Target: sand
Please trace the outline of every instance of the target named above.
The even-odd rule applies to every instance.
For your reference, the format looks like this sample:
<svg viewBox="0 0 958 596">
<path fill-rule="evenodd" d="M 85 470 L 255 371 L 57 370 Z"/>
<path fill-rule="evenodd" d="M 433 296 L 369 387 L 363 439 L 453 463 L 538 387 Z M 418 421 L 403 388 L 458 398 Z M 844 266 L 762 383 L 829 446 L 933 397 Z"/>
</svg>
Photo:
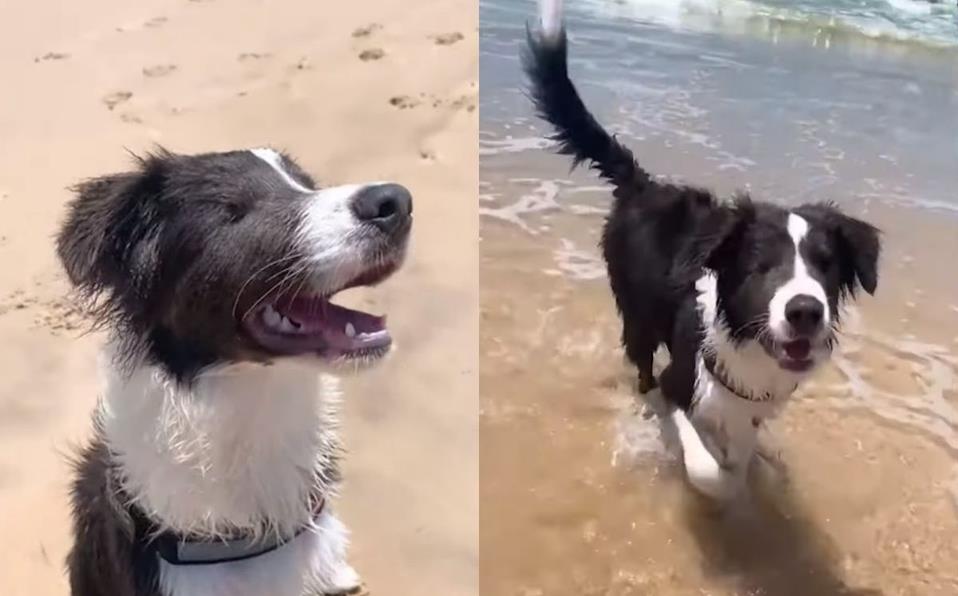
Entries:
<svg viewBox="0 0 958 596">
<path fill-rule="evenodd" d="M 480 171 L 481 254 L 480 441 L 480 593 L 531 596 L 953 596 L 958 593 L 958 280 L 949 268 L 958 248 L 953 145 L 956 109 L 954 54 L 917 43 L 897 44 L 788 22 L 810 4 L 766 26 L 719 3 L 721 16 L 659 2 L 569 2 L 570 70 L 588 108 L 655 176 L 706 187 L 725 197 L 739 190 L 785 205 L 828 199 L 885 230 L 876 296 L 861 295 L 845 319 L 840 345 L 832 361 L 798 392 L 769 430 L 780 454 L 775 467 L 757 466 L 749 490 L 722 512 L 709 506 L 688 487 L 679 449 L 670 449 L 650 401 L 636 395 L 636 368 L 623 360 L 620 323 L 599 248 L 602 226 L 611 204 L 610 189 L 584 166 L 570 173 L 568 156 L 557 156 L 527 98 L 517 92 L 525 82 L 517 59 L 534 3 L 513 0 L 485 0 L 482 6 Z"/>
<path fill-rule="evenodd" d="M 53 253 L 52 238 L 70 194 L 66 187 L 80 179 L 123 169 L 131 163 L 127 151 L 142 152 L 158 142 L 177 152 L 194 152 L 269 145 L 288 150 L 325 184 L 388 178 L 408 185 L 415 197 L 414 247 L 406 268 L 382 288 L 353 296 L 388 311 L 400 350 L 379 369 L 348 382 L 344 435 L 350 451 L 345 465 L 346 487 L 337 507 L 354 534 L 353 561 L 374 594 L 476 594 L 478 553 L 477 342 L 478 325 L 477 232 L 477 7 L 475 1 L 455 0 L 409 3 L 399 0 L 335 3 L 234 1 L 94 0 L 89 2 L 17 3 L 0 23 L 0 62 L 4 91 L 0 96 L 0 438 L 0 534 L 7 541 L 0 562 L 0 595 L 39 596 L 67 594 L 62 562 L 70 542 L 66 492 L 69 452 L 87 433 L 98 389 L 95 361 L 100 335 L 84 334 L 85 320 L 65 299 L 67 287 Z"/>
<path fill-rule="evenodd" d="M 956 422 L 958 363 L 958 322 L 954 278 L 941 275 L 940 255 L 958 251 L 955 217 L 875 203 L 848 207 L 886 230 L 879 289 L 875 297 L 863 296 L 847 314 L 839 350 L 831 362 L 800 390 L 766 437 L 779 448 L 778 468 L 756 467 L 749 490 L 724 512 L 708 505 L 687 485 L 678 451 L 670 448 L 647 400 L 637 396 L 635 367 L 626 363 L 619 342 L 620 324 L 596 248 L 602 214 L 573 214 L 569 205 L 582 198 L 566 190 L 561 206 L 541 214 L 524 214 L 525 229 L 501 218 L 482 218 L 480 373 L 480 498 L 484 520 L 480 532 L 480 593 L 531 596 L 600 595 L 727 596 L 948 596 L 958 593 L 958 472 Z M 483 173 L 483 184 L 518 175 L 502 167 Z M 510 157 L 528 176 L 536 161 Z M 530 195 L 542 182 L 527 181 Z M 636 143 L 642 155 L 651 151 Z"/>
</svg>

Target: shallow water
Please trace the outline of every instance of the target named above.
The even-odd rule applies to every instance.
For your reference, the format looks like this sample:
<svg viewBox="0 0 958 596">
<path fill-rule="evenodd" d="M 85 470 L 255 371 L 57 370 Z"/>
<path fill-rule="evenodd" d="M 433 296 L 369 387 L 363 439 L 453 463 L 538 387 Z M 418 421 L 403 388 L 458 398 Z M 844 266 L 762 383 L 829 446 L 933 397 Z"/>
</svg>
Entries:
<svg viewBox="0 0 958 596">
<path fill-rule="evenodd" d="M 524 595 L 579 594 L 762 594 L 772 596 L 826 594 L 956 594 L 958 584 L 958 282 L 941 256 L 958 253 L 958 174 L 958 49 L 949 49 L 929 32 L 877 38 L 852 26 L 827 30 L 768 18 L 760 28 L 753 15 L 776 2 L 751 3 L 752 16 L 703 19 L 701 8 L 724 3 L 685 3 L 667 15 L 659 2 L 577 2 L 570 11 L 571 65 L 582 94 L 601 120 L 635 150 L 642 164 L 654 173 L 728 192 L 741 189 L 788 205 L 828 198 L 885 229 L 885 247 L 878 295 L 861 299 L 848 313 L 840 352 L 774 423 L 768 438 L 781 446 L 781 463 L 756 468 L 749 497 L 720 512 L 691 494 L 683 482 L 681 465 L 655 415 L 657 403 L 635 398 L 634 373 L 618 346 L 619 325 L 596 246 L 609 194 L 587 171 L 569 172 L 569 161 L 550 154 L 522 90 L 517 58 L 524 22 L 535 13 L 532 2 L 500 0 L 482 3 L 481 129 L 482 295 L 481 356 L 481 592 Z"/>
</svg>

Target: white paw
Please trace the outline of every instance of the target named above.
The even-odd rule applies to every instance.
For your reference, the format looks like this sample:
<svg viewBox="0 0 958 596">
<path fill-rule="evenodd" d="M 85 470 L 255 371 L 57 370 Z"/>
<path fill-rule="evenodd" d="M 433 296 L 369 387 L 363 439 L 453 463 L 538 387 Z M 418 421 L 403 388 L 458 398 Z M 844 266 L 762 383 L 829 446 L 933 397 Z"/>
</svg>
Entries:
<svg viewBox="0 0 958 596">
<path fill-rule="evenodd" d="M 735 496 L 741 489 L 744 484 L 744 476 L 740 467 L 736 469 L 728 469 L 721 467 L 704 444 L 699 434 L 687 417 L 684 411 L 677 409 L 671 414 L 682 446 L 684 461 L 688 478 L 694 488 L 708 497 L 719 500 L 726 500 Z"/>
<path fill-rule="evenodd" d="M 333 594 L 351 594 L 359 592 L 362 588 L 362 581 L 357 571 L 347 563 L 343 562 L 338 567 L 331 581 Z"/>
</svg>

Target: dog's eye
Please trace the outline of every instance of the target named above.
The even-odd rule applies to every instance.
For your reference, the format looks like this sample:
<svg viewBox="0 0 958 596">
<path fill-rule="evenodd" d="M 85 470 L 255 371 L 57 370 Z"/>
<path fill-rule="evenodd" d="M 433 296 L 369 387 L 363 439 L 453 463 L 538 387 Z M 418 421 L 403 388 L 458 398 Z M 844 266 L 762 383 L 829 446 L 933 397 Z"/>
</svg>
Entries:
<svg viewBox="0 0 958 596">
<path fill-rule="evenodd" d="M 248 205 L 244 203 L 234 202 L 225 204 L 229 217 L 230 223 L 235 223 L 243 219 L 247 214 L 249 210 Z"/>
<path fill-rule="evenodd" d="M 830 252 L 824 250 L 820 250 L 814 252 L 811 256 L 811 260 L 813 265 L 822 270 L 826 270 L 830 269 L 834 261 L 833 256 Z"/>
<path fill-rule="evenodd" d="M 769 259 L 759 259 L 756 263 L 754 269 L 756 273 L 764 275 L 768 273 L 774 268 L 774 263 Z"/>
</svg>

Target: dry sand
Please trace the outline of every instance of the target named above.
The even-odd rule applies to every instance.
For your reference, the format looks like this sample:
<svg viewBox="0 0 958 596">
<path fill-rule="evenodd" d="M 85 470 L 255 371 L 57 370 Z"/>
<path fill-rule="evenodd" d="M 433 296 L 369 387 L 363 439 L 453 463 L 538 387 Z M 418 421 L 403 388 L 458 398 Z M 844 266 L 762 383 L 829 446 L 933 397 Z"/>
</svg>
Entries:
<svg viewBox="0 0 958 596">
<path fill-rule="evenodd" d="M 401 350 L 378 370 L 350 381 L 344 435 L 351 452 L 346 463 L 347 488 L 337 506 L 354 532 L 353 560 L 374 594 L 476 594 L 478 553 L 477 344 L 478 321 L 477 236 L 477 8 L 475 0 L 371 1 L 346 3 L 291 1 L 96 0 L 88 2 L 15 3 L 0 24 L 0 63 L 4 92 L 0 96 L 0 439 L 0 533 L 6 544 L 0 563 L 0 595 L 38 596 L 67 594 L 62 562 L 69 544 L 66 455 L 87 434 L 98 387 L 94 361 L 100 336 L 81 334 L 85 323 L 64 299 L 66 285 L 53 255 L 52 240 L 73 181 L 123 169 L 131 162 L 125 150 L 144 151 L 157 142 L 179 153 L 270 145 L 289 150 L 325 184 L 386 178 L 407 184 L 416 198 L 413 250 L 407 266 L 393 281 L 361 298 L 387 308 Z"/>
</svg>

